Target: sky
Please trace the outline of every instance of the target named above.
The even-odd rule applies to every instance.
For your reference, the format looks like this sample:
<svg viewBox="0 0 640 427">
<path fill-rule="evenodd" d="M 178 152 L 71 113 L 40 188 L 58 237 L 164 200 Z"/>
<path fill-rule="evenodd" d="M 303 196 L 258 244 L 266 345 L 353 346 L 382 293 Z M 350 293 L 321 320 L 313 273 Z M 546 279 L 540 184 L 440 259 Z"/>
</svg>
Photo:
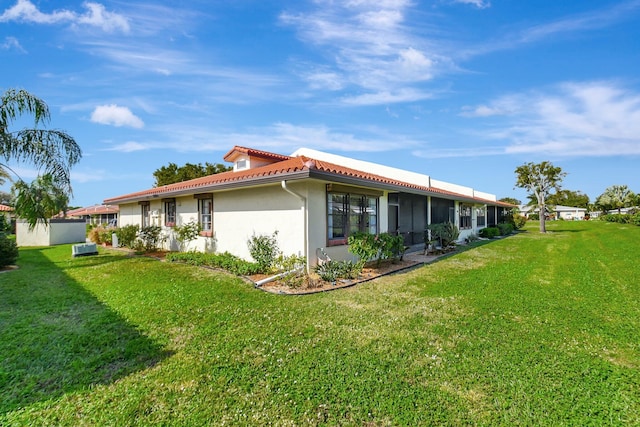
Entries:
<svg viewBox="0 0 640 427">
<path fill-rule="evenodd" d="M 567 173 L 562 188 L 587 194 L 592 202 L 610 185 L 624 185 L 640 193 L 638 168 L 640 145 L 640 0 L 523 1 L 519 0 L 299 0 L 295 1 L 245 0 L 118 1 L 0 0 L 0 93 L 10 88 L 23 88 L 47 102 L 52 116 L 48 127 L 67 131 L 82 148 L 83 158 L 72 170 L 73 206 L 90 206 L 109 198 L 153 187 L 153 171 L 172 163 L 224 163 L 222 158 L 235 144 L 289 155 L 301 146 L 426 174 L 433 178 L 524 201 L 527 193 L 515 187 L 515 168 L 528 162 L 550 161 Z M 22 179 L 29 180 L 38 175 L 32 164 L 9 165 Z M 33 123 L 18 122 L 13 130 Z"/>
</svg>

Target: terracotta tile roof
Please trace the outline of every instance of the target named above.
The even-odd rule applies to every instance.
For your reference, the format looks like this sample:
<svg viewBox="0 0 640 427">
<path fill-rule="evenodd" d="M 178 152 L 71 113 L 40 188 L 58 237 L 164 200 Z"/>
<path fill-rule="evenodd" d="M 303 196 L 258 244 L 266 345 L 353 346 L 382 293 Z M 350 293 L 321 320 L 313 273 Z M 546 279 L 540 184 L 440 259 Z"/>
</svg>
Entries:
<svg viewBox="0 0 640 427">
<path fill-rule="evenodd" d="M 80 208 L 68 211 L 66 212 L 67 216 L 78 216 L 91 215 L 110 214 L 119 213 L 119 206 L 115 205 L 95 205 L 93 206 Z"/>
<path fill-rule="evenodd" d="M 294 175 L 299 178 L 313 178 L 331 180 L 331 178 L 341 177 L 361 181 L 363 186 L 369 183 L 376 183 L 395 188 L 399 191 L 403 188 L 423 193 L 453 198 L 460 200 L 474 201 L 499 206 L 511 207 L 511 205 L 503 203 L 469 196 L 434 187 L 421 186 L 323 161 L 313 159 L 303 156 L 294 157 L 286 156 L 279 156 L 285 159 L 274 163 L 251 169 L 236 172 L 230 171 L 178 183 L 167 185 L 104 200 L 105 203 L 119 203 L 143 200 L 161 196 L 170 197 L 177 195 L 213 191 L 222 187 L 235 184 L 246 186 L 267 183 L 269 179 L 276 180 L 286 179 Z M 253 152 L 258 151 L 235 146 L 234 150 L 245 150 Z M 270 155 L 274 158 L 279 155 L 263 152 Z"/>
<path fill-rule="evenodd" d="M 12 207 L 5 205 L 0 204 L 0 212 L 11 212 L 15 210 Z"/>
<path fill-rule="evenodd" d="M 257 157 L 269 160 L 278 161 L 286 160 L 291 158 L 290 156 L 282 155 L 278 154 L 250 148 L 239 146 L 235 146 L 222 158 L 226 161 L 233 162 L 239 154 L 243 154 L 247 155 L 251 157 Z"/>
</svg>

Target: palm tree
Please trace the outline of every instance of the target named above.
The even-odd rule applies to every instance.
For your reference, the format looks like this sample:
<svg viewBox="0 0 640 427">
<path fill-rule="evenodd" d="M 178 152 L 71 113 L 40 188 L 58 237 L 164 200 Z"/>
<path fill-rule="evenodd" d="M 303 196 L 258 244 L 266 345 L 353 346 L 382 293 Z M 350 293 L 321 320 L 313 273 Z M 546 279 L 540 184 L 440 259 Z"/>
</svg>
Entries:
<svg viewBox="0 0 640 427">
<path fill-rule="evenodd" d="M 617 209 L 619 214 L 621 213 L 621 208 L 633 206 L 636 200 L 636 195 L 625 185 L 614 185 L 605 189 L 604 193 L 599 196 L 596 201 L 596 204 L 606 211 L 606 210 Z"/>
<path fill-rule="evenodd" d="M 40 128 L 50 122 L 50 114 L 48 106 L 44 101 L 24 90 L 8 89 L 0 98 L 0 179 L 10 178 L 8 171 L 12 172 L 22 184 L 17 186 L 18 191 L 29 191 L 30 186 L 24 184 L 19 177 L 6 163 L 12 162 L 21 163 L 25 162 L 33 165 L 44 175 L 49 176 L 50 183 L 66 195 L 71 195 L 70 168 L 78 162 L 82 155 L 81 149 L 74 139 L 63 131 Z M 33 116 L 34 122 L 33 128 L 26 128 L 19 130 L 11 130 L 10 127 L 16 120 L 25 115 Z M 32 209 L 25 212 L 20 212 L 16 209 L 17 214 L 28 221 L 30 225 L 34 226 L 38 220 L 46 222 L 48 218 L 33 218 L 34 212 L 42 212 L 38 209 Z"/>
</svg>

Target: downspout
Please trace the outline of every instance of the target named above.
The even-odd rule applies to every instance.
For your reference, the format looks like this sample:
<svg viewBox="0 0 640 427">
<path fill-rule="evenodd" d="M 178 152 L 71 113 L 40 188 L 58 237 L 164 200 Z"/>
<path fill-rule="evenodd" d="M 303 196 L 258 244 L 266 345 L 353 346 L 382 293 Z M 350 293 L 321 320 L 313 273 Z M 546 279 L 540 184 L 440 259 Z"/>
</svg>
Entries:
<svg viewBox="0 0 640 427">
<path fill-rule="evenodd" d="M 300 194 L 295 192 L 287 187 L 287 183 L 285 179 L 281 181 L 281 186 L 283 190 L 301 200 L 302 204 L 303 216 L 303 239 L 304 255 L 306 259 L 306 272 L 309 273 L 310 271 L 309 265 L 310 261 L 308 246 L 308 219 L 307 202 L 307 198 Z"/>
</svg>

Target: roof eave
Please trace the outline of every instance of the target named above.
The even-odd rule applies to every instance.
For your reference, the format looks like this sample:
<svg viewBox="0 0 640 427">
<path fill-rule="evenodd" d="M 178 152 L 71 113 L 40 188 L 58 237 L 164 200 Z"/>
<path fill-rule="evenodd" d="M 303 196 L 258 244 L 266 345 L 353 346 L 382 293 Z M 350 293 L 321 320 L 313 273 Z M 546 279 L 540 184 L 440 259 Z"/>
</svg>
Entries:
<svg viewBox="0 0 640 427">
<path fill-rule="evenodd" d="M 197 193 L 203 193 L 225 191 L 249 187 L 259 185 L 267 185 L 281 182 L 284 179 L 289 180 L 309 178 L 309 170 L 300 170 L 302 171 L 288 172 L 265 176 L 253 177 L 235 181 L 209 184 L 172 191 L 171 190 L 152 194 L 147 194 L 136 196 L 105 199 L 104 203 L 119 205 L 124 204 L 145 201 L 157 200 L 163 198 L 185 196 Z"/>
</svg>

